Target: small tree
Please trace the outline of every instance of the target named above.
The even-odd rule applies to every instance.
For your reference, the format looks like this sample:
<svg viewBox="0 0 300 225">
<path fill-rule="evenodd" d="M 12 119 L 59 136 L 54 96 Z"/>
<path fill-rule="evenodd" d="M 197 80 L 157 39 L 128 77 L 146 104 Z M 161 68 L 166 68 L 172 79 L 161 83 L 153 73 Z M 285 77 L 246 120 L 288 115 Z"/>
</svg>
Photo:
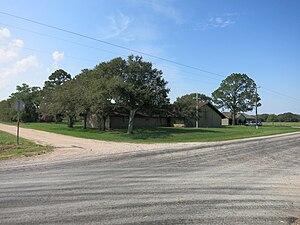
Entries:
<svg viewBox="0 0 300 225">
<path fill-rule="evenodd" d="M 39 87 L 31 87 L 27 84 L 23 83 L 22 86 L 17 86 L 16 88 L 17 92 L 11 94 L 10 98 L 13 103 L 16 99 L 21 100 L 25 103 L 25 108 L 21 115 L 20 119 L 25 122 L 36 122 L 39 118 L 38 110 L 40 103 L 39 98 L 40 94 L 40 90 L 41 91 Z M 14 113 L 16 117 L 16 112 L 14 112 Z"/>
<path fill-rule="evenodd" d="M 40 102 L 41 102 L 39 111 L 42 115 L 43 119 L 50 116 L 54 116 L 55 118 L 55 122 L 61 122 L 62 120 L 63 113 L 61 105 L 57 102 L 58 95 L 62 90 L 61 86 L 66 82 L 72 79 L 70 74 L 69 74 L 65 71 L 61 69 L 54 71 L 48 78 L 48 81 L 45 81 L 43 89 L 40 98 Z"/>
<path fill-rule="evenodd" d="M 256 97 L 256 85 L 254 81 L 245 74 L 237 73 L 233 73 L 224 80 L 222 82 L 219 88 L 212 93 L 213 100 L 215 104 L 216 104 L 218 108 L 224 108 L 229 109 L 232 114 L 232 125 L 235 125 L 236 116 L 237 112 L 244 112 L 253 110 L 256 101 L 260 101 L 260 96 L 259 98 L 258 93 Z M 260 106 L 260 104 L 257 105 Z"/>
<path fill-rule="evenodd" d="M 177 98 L 173 105 L 174 107 L 174 111 L 175 115 L 181 117 L 185 118 L 185 122 L 188 126 L 192 126 L 194 120 L 196 120 L 196 111 L 195 107 L 197 103 L 195 98 L 196 94 L 197 93 L 190 93 L 192 94 L 187 94 L 181 97 Z M 212 100 L 211 98 L 203 94 L 198 94 L 198 101 L 201 102 L 211 102 Z"/>
<path fill-rule="evenodd" d="M 87 117 L 89 113 L 91 110 L 92 102 L 91 95 L 94 91 L 95 90 L 91 91 L 91 85 L 93 84 L 94 80 L 92 76 L 92 70 L 85 69 L 81 71 L 81 73 L 74 78 L 75 86 L 75 87 L 77 91 L 77 96 L 76 106 L 77 110 L 79 113 L 79 115 L 83 117 L 83 129 L 87 129 Z"/>
</svg>

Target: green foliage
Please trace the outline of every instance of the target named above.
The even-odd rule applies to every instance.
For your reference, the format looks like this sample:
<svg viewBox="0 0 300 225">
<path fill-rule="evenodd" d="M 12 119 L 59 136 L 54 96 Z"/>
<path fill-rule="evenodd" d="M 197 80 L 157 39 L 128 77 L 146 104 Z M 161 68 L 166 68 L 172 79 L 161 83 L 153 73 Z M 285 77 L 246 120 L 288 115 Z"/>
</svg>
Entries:
<svg viewBox="0 0 300 225">
<path fill-rule="evenodd" d="M 277 122 L 278 120 L 276 115 L 274 114 L 269 114 L 266 121 L 269 122 Z"/>
<path fill-rule="evenodd" d="M 54 72 L 48 77 L 48 81 L 45 82 L 44 87 L 41 93 L 41 95 L 40 102 L 41 100 L 39 111 L 41 113 L 41 117 L 42 119 L 47 121 L 47 118 L 51 118 L 54 117 L 56 122 L 60 122 L 62 121 L 62 117 L 64 114 L 64 102 L 62 95 L 67 94 L 66 98 L 70 99 L 71 92 L 70 94 L 64 92 L 64 88 L 63 86 L 66 82 L 71 80 L 71 75 L 69 74 L 65 71 L 61 69 Z"/>
<path fill-rule="evenodd" d="M 300 115 L 291 113 L 292 112 L 286 112 L 288 113 L 278 114 L 280 115 L 270 114 L 265 114 L 259 115 L 259 120 L 269 122 L 300 122 Z"/>
<path fill-rule="evenodd" d="M 197 104 L 195 97 L 196 97 L 196 93 L 190 93 L 192 94 L 187 94 L 181 97 L 178 97 L 174 103 L 173 106 L 174 114 L 176 117 L 180 117 L 185 118 L 185 124 L 188 126 L 193 126 L 196 118 L 196 102 Z M 199 92 L 198 97 L 199 102 L 211 102 L 212 99 L 209 97 L 203 94 L 200 94 Z"/>
<path fill-rule="evenodd" d="M 280 122 L 299 122 L 300 120 L 300 115 L 297 115 L 290 112 L 286 113 L 280 114 L 277 116 L 277 120 Z"/>
<path fill-rule="evenodd" d="M 213 100 L 215 104 L 216 104 L 218 108 L 222 108 L 229 109 L 232 113 L 234 117 L 233 120 L 233 126 L 235 122 L 235 117 L 237 112 L 245 112 L 253 110 L 256 100 L 259 102 L 260 98 L 258 94 L 256 96 L 256 85 L 254 81 L 245 74 L 233 73 L 220 83 L 220 87 L 212 93 Z M 260 106 L 260 104 L 257 105 Z"/>
<path fill-rule="evenodd" d="M 258 116 L 258 120 L 262 122 L 263 122 L 267 121 L 269 114 L 261 114 L 259 115 Z"/>
<path fill-rule="evenodd" d="M 24 122 L 34 122 L 38 121 L 39 117 L 38 110 L 40 103 L 40 91 L 41 91 L 39 87 L 28 87 L 30 86 L 24 83 L 23 82 L 22 86 L 17 86 L 16 88 L 16 92 L 11 94 L 10 98 L 9 98 L 7 106 L 12 107 L 15 100 L 21 100 L 25 103 L 25 107 L 24 111 L 21 112 L 20 116 L 20 120 Z M 9 110 L 11 120 L 16 120 L 17 114 L 17 112 L 13 110 L 13 111 Z"/>
<path fill-rule="evenodd" d="M 154 108 L 161 108 L 164 106 L 169 104 L 168 94 L 170 90 L 166 87 L 167 83 L 162 77 L 162 70 L 152 69 L 152 63 L 148 62 L 144 62 L 140 56 L 134 56 L 132 55 L 127 58 L 126 65 L 124 72 L 122 74 L 123 84 L 117 89 L 118 97 L 117 102 L 122 106 L 130 110 L 129 116 L 128 133 L 132 133 L 133 129 L 133 119 L 135 114 L 138 110 L 142 110 Z"/>
<path fill-rule="evenodd" d="M 7 99 L 9 100 L 4 100 L 0 102 L 0 121 L 13 121 L 15 116 L 15 113 L 13 109 L 12 108 L 12 103 L 13 105 L 12 99 Z"/>
<path fill-rule="evenodd" d="M 45 89 L 52 89 L 65 83 L 66 81 L 71 80 L 71 75 L 69 74 L 65 71 L 61 69 L 54 71 L 48 78 L 48 81 L 45 81 L 44 88 Z"/>
</svg>

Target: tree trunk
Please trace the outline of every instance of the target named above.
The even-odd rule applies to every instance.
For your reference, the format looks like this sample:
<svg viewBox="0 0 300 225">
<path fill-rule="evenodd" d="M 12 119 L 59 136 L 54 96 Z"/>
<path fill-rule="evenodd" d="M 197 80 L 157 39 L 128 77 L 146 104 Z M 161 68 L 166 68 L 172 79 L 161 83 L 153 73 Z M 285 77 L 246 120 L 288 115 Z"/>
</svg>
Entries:
<svg viewBox="0 0 300 225">
<path fill-rule="evenodd" d="M 233 126 L 236 125 L 236 110 L 233 110 L 232 113 L 232 124 Z"/>
<path fill-rule="evenodd" d="M 56 114 L 55 117 L 55 123 L 60 123 L 61 121 L 61 114 Z"/>
<path fill-rule="evenodd" d="M 128 126 L 127 134 L 132 134 L 133 132 L 133 124 L 134 126 L 133 122 L 135 114 L 137 110 L 138 109 L 130 109 L 129 119 Z"/>
<path fill-rule="evenodd" d="M 83 117 L 84 121 L 83 122 L 83 129 L 87 129 L 87 114 L 84 114 Z"/>
<path fill-rule="evenodd" d="M 105 125 L 106 117 L 102 115 L 101 116 L 97 116 L 97 120 L 98 124 L 99 127 L 98 127 L 100 131 L 105 131 Z"/>
<path fill-rule="evenodd" d="M 102 128 L 102 131 L 105 131 L 106 129 L 106 125 L 105 127 L 106 123 L 105 125 L 106 121 L 106 116 L 102 116 L 102 126 L 101 124 Z"/>
<path fill-rule="evenodd" d="M 73 128 L 74 123 L 73 116 L 69 116 L 68 125 L 69 128 Z"/>
</svg>

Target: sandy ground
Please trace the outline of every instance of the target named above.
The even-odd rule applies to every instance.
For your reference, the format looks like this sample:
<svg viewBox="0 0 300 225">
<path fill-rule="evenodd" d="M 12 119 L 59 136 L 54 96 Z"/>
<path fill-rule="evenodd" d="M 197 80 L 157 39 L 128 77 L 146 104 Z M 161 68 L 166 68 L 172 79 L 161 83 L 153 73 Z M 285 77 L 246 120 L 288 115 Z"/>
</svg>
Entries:
<svg viewBox="0 0 300 225">
<path fill-rule="evenodd" d="M 65 160 L 65 159 L 86 157 L 115 154 L 128 153 L 138 151 L 145 151 L 156 150 L 166 148 L 183 148 L 197 146 L 204 146 L 209 143 L 180 143 L 176 144 L 172 143 L 168 144 L 143 144 L 125 143 L 104 141 L 80 138 L 63 135 L 42 131 L 34 130 L 35 129 L 20 128 L 20 137 L 33 141 L 38 144 L 45 145 L 50 145 L 54 147 L 54 151 L 47 154 L 26 158 L 25 161 L 45 160 L 50 161 Z M 4 131 L 11 134 L 16 134 L 16 127 L 8 125 L 0 124 L 0 130 Z M 20 160 L 24 160 L 24 158 Z"/>
<path fill-rule="evenodd" d="M 214 143 L 210 142 L 175 143 L 144 144 L 125 143 L 104 141 L 80 138 L 57 134 L 48 132 L 25 128 L 20 128 L 20 137 L 33 141 L 38 144 L 45 145 L 50 145 L 54 147 L 54 151 L 47 154 L 11 160 L 7 160 L 11 163 L 20 163 L 21 160 L 24 163 L 29 162 L 29 163 L 45 161 L 58 161 L 78 158 L 78 159 L 115 154 L 119 154 L 147 151 L 166 149 L 175 149 L 196 148 L 203 147 L 214 144 Z M 0 130 L 4 131 L 11 134 L 16 134 L 16 127 L 14 126 L 2 124 L 0 122 Z M 267 137 L 261 137 L 257 138 L 253 138 L 231 141 L 225 141 L 216 143 L 215 144 L 242 142 L 240 141 L 263 139 Z M 282 135 L 288 135 L 287 133 Z"/>
<path fill-rule="evenodd" d="M 56 144 L 56 150 L 52 153 L 40 156 L 0 162 L 0 224 L 37 225 L 41 224 L 70 225 L 92 224 L 119 225 L 172 225 L 177 224 L 212 225 L 290 225 L 298 217 L 300 210 L 300 133 L 219 143 L 209 143 L 142 145 L 114 143 L 80 139 L 22 129 L 21 131 L 23 138 L 28 131 L 28 138 L 35 139 L 44 144 Z"/>
</svg>

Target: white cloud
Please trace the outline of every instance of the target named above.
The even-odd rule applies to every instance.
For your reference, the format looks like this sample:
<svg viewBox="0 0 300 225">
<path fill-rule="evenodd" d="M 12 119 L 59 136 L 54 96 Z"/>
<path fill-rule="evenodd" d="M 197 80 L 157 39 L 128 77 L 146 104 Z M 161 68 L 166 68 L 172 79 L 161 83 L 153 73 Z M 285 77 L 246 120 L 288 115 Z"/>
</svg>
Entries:
<svg viewBox="0 0 300 225">
<path fill-rule="evenodd" d="M 5 79 L 18 74 L 25 72 L 31 68 L 36 67 L 39 65 L 38 61 L 36 57 L 36 56 L 31 55 L 19 61 L 18 61 L 11 66 L 6 68 L 0 68 L 0 77 L 1 79 Z"/>
<path fill-rule="evenodd" d="M 109 24 L 108 29 L 103 32 L 104 34 L 102 38 L 103 39 L 107 39 L 117 37 L 124 33 L 124 31 L 128 29 L 130 22 L 130 18 L 122 13 L 120 12 L 117 13 L 109 17 L 108 16 Z"/>
<path fill-rule="evenodd" d="M 16 39 L 12 40 L 13 41 L 9 44 L 13 47 L 22 48 L 24 45 L 24 41 L 20 39 Z"/>
<path fill-rule="evenodd" d="M 0 40 L 7 38 L 8 38 L 12 35 L 11 34 L 8 28 L 4 28 L 0 29 Z"/>
<path fill-rule="evenodd" d="M 184 21 L 183 17 L 182 16 L 176 8 L 171 5 L 172 1 L 164 1 L 150 0 L 148 1 L 143 1 L 144 3 L 149 5 L 152 9 L 154 11 L 159 14 L 164 16 L 172 20 L 176 23 L 178 24 L 182 24 Z"/>
<path fill-rule="evenodd" d="M 2 64 L 10 62 L 14 60 L 19 57 L 21 51 L 24 45 L 24 44 L 23 40 L 19 39 L 9 39 L 11 38 L 11 34 L 9 29 L 7 28 L 3 28 L 1 29 L 0 30 L 0 64 Z"/>
<path fill-rule="evenodd" d="M 64 59 L 64 52 L 60 52 L 56 51 L 52 53 L 52 57 L 54 62 L 53 63 L 53 67 L 56 67 L 58 64 L 58 62 Z"/>
<path fill-rule="evenodd" d="M 24 45 L 24 43 L 22 40 L 18 39 L 15 39 L 8 43 L 8 45 L 4 45 L 0 46 L 0 64 L 1 64 L 13 61 L 14 60 L 19 57 L 21 51 Z"/>
<path fill-rule="evenodd" d="M 225 14 L 217 16 L 210 16 L 205 22 L 199 23 L 197 28 L 195 29 L 198 30 L 205 30 L 212 29 L 225 28 L 235 24 L 235 17 L 238 15 L 235 13 L 225 13 Z"/>
</svg>

